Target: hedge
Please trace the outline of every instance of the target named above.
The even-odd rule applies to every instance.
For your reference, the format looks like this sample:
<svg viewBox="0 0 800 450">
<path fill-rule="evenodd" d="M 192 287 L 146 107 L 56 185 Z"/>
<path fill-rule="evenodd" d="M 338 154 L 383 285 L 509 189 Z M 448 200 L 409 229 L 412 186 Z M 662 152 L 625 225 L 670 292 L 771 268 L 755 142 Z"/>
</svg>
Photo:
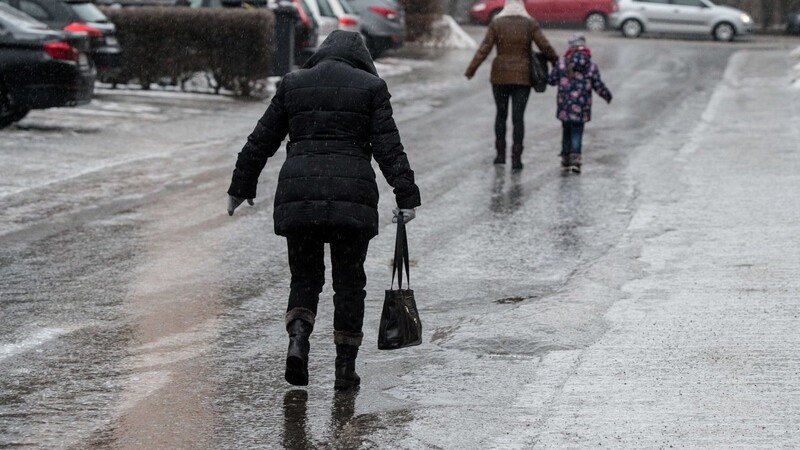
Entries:
<svg viewBox="0 0 800 450">
<path fill-rule="evenodd" d="M 714 3 L 730 6 L 740 9 L 750 14 L 758 27 L 766 30 L 776 26 L 780 27 L 784 27 L 789 14 L 800 12 L 800 0 L 719 0 Z"/>
<path fill-rule="evenodd" d="M 432 28 L 432 24 L 436 21 L 440 19 L 443 13 L 443 3 L 438 0 L 398 0 L 406 13 L 407 39 L 410 41 L 415 41 L 429 34 Z"/>
<path fill-rule="evenodd" d="M 199 71 L 211 74 L 215 82 L 214 90 L 227 89 L 241 95 L 249 95 L 255 82 L 269 76 L 274 54 L 274 15 L 268 10 L 235 10 L 144 7 L 132 9 L 108 9 L 104 11 L 117 28 L 117 34 L 123 53 L 122 71 L 117 82 L 137 81 L 145 90 L 152 84 L 164 78 L 180 81 Z"/>
</svg>

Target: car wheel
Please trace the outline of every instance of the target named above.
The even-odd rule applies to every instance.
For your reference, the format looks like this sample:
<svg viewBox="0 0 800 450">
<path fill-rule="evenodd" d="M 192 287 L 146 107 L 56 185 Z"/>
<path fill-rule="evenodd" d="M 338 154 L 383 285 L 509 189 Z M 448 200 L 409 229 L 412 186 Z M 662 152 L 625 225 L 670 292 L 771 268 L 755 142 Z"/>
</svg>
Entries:
<svg viewBox="0 0 800 450">
<path fill-rule="evenodd" d="M 26 116 L 30 109 L 20 108 L 14 104 L 12 99 L 8 91 L 4 87 L 0 86 L 0 129 L 4 128 L 20 120 Z"/>
<path fill-rule="evenodd" d="M 714 28 L 713 32 L 713 36 L 715 40 L 726 42 L 729 42 L 733 40 L 735 36 L 735 28 L 730 23 L 724 22 L 719 24 Z"/>
<path fill-rule="evenodd" d="M 624 37 L 630 38 L 634 38 L 638 37 L 642 34 L 643 30 L 642 23 L 635 19 L 627 19 L 622 23 L 621 30 Z"/>
<path fill-rule="evenodd" d="M 605 16 L 601 13 L 590 13 L 586 18 L 584 22 L 586 29 L 593 32 L 603 31 L 606 27 L 606 20 Z"/>
</svg>

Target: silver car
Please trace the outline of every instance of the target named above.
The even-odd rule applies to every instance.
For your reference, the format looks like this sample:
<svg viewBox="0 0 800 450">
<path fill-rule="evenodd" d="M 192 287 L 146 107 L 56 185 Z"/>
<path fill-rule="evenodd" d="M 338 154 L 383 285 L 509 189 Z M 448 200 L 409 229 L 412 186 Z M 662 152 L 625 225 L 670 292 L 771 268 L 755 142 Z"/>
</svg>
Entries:
<svg viewBox="0 0 800 450">
<path fill-rule="evenodd" d="M 319 26 L 319 43 L 323 42 L 332 31 L 337 30 L 356 32 L 360 32 L 360 19 L 354 9 L 344 0 L 306 0 L 307 5 Z"/>
<path fill-rule="evenodd" d="M 361 31 L 372 56 L 376 58 L 387 49 L 399 48 L 403 45 L 406 38 L 406 26 L 404 9 L 394 0 L 342 0 L 348 1 L 361 17 Z"/>
<path fill-rule="evenodd" d="M 643 32 L 662 33 L 710 34 L 718 41 L 732 41 L 735 37 L 751 33 L 753 24 L 752 19 L 747 13 L 731 7 L 716 5 L 708 0 L 618 0 L 619 9 L 609 16 L 609 24 L 611 28 L 620 30 L 624 36 L 632 38 L 640 36 Z"/>
</svg>

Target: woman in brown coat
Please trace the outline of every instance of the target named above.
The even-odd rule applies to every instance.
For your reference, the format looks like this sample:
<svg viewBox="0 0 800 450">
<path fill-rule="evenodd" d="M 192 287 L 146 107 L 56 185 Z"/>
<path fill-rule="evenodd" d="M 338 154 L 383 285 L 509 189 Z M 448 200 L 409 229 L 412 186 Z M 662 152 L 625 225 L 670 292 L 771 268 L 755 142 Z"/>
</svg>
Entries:
<svg viewBox="0 0 800 450">
<path fill-rule="evenodd" d="M 487 57 L 496 44 L 497 55 L 492 64 L 490 80 L 497 108 L 495 124 L 496 146 L 497 154 L 494 164 L 504 164 L 506 149 L 506 125 L 510 98 L 512 104 L 513 141 L 512 150 L 512 168 L 518 170 L 523 168 L 521 157 L 523 150 L 524 128 L 524 112 L 530 92 L 530 74 L 531 41 L 533 41 L 546 58 L 554 63 L 558 60 L 558 55 L 542 32 L 540 26 L 527 12 L 522 0 L 506 0 L 504 8 L 491 22 L 486 35 L 465 74 L 468 79 L 472 78 L 480 65 Z"/>
</svg>

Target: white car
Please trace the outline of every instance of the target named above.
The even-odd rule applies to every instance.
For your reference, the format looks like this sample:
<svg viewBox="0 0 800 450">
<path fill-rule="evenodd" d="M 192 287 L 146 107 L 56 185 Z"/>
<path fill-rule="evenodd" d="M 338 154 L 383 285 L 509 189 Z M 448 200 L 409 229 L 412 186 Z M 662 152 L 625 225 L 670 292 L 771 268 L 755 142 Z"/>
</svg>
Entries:
<svg viewBox="0 0 800 450">
<path fill-rule="evenodd" d="M 340 30 L 356 32 L 360 32 L 360 21 L 359 17 L 353 8 L 348 4 L 346 0 L 305 0 L 319 26 L 319 43 L 323 42 L 332 31 L 336 30 Z"/>
<path fill-rule="evenodd" d="M 752 31 L 753 21 L 747 13 L 731 7 L 716 5 L 708 0 L 618 0 L 619 9 L 608 17 L 610 28 L 620 30 L 624 36 L 632 38 L 640 36 L 643 32 L 662 33 L 710 34 L 717 40 L 730 42 L 737 36 L 748 34 Z"/>
</svg>

